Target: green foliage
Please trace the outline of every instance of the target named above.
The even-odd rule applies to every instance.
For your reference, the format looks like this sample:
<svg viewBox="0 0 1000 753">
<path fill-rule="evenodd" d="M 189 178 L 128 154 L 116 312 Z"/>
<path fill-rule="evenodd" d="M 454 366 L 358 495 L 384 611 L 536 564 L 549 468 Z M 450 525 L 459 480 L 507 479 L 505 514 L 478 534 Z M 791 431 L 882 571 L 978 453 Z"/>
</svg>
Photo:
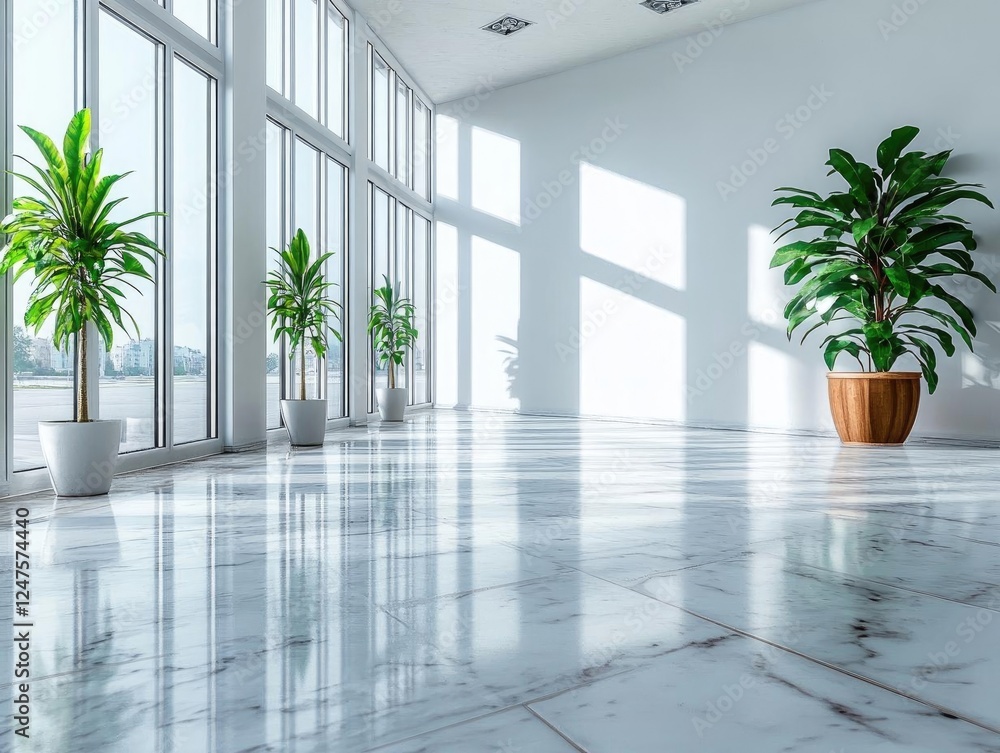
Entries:
<svg viewBox="0 0 1000 753">
<path fill-rule="evenodd" d="M 302 356 L 300 399 L 305 399 L 305 346 L 308 341 L 317 357 L 325 357 L 329 344 L 329 333 L 341 341 L 341 334 L 330 322 L 340 322 L 339 305 L 331 297 L 330 292 L 337 284 L 326 280 L 324 270 L 325 263 L 334 253 L 327 253 L 312 261 L 309 242 L 303 230 L 299 229 L 285 250 L 271 249 L 280 256 L 281 267 L 269 273 L 265 284 L 268 290 L 267 309 L 271 316 L 276 342 L 283 336 L 287 337 L 289 359 L 294 358 L 298 351 Z"/>
<path fill-rule="evenodd" d="M 403 364 L 406 351 L 412 348 L 419 334 L 413 325 L 415 309 L 410 300 L 400 297 L 398 282 L 394 288 L 387 276 L 383 276 L 385 285 L 373 291 L 374 301 L 369 314 L 368 332 L 372 335 L 376 358 L 379 366 L 388 364 L 388 385 L 390 389 L 395 387 L 395 367 Z"/>
<path fill-rule="evenodd" d="M 13 212 L 0 223 L 0 233 L 9 237 L 0 257 L 0 275 L 13 271 L 15 280 L 32 272 L 35 284 L 24 317 L 25 325 L 37 334 L 50 318 L 54 318 L 53 344 L 60 350 L 69 351 L 74 336 L 86 337 L 86 325 L 94 324 L 109 351 L 113 347 L 113 323 L 139 340 L 139 328 L 133 316 L 121 305 L 128 287 L 141 294 L 134 282 L 153 279 L 150 270 L 163 251 L 143 233 L 127 230 L 133 223 L 164 214 L 154 211 L 120 222 L 109 217 L 124 198 L 110 200 L 112 189 L 129 174 L 101 176 L 103 149 L 90 156 L 91 112 L 85 108 L 73 116 L 66 131 L 62 152 L 48 136 L 26 126 L 21 126 L 43 156 L 44 168 L 22 158 L 35 175 L 13 173 L 36 191 L 36 196 L 14 199 Z M 80 386 L 78 420 L 87 421 L 86 387 Z"/>
<path fill-rule="evenodd" d="M 933 394 L 938 385 L 936 347 L 950 357 L 956 352 L 952 331 L 971 349 L 977 329 L 970 308 L 940 284 L 946 280 L 963 277 L 977 280 L 996 293 L 995 285 L 975 268 L 972 252 L 978 247 L 968 222 L 944 211 L 955 202 L 968 199 L 993 207 L 978 184 L 964 184 L 942 176 L 952 151 L 930 154 L 918 151 L 904 153 L 920 132 L 913 126 L 897 129 L 877 150 L 877 168 L 859 162 L 844 150 L 832 149 L 828 166 L 847 183 L 847 190 L 824 197 L 817 193 L 795 188 L 776 189 L 788 195 L 775 200 L 774 205 L 786 205 L 802 211 L 776 229 L 789 226 L 779 237 L 804 229 L 819 236 L 809 241 L 799 241 L 780 247 L 775 254 L 770 267 L 783 267 L 786 285 L 802 285 L 785 309 L 789 335 L 808 321 L 811 326 L 801 340 L 825 324 L 846 321 L 852 324 L 823 340 L 827 365 L 832 370 L 842 352 L 851 355 L 865 371 L 888 372 L 905 353 L 915 356 Z"/>
</svg>

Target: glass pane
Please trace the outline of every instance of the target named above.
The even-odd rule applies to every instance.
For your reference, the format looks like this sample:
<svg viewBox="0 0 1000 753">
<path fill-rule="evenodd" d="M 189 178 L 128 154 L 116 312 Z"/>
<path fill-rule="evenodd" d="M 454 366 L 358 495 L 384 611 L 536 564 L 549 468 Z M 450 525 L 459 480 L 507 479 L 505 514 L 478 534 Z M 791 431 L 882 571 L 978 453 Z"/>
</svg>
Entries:
<svg viewBox="0 0 1000 753">
<path fill-rule="evenodd" d="M 13 44 L 13 124 L 31 126 L 60 142 L 75 109 L 75 13 L 73 0 L 20 0 L 13 4 L 12 33 L 15 40 L 30 39 L 30 44 Z M 54 323 L 50 320 L 37 334 L 24 325 L 23 318 L 34 283 L 29 277 L 23 277 L 13 285 L 13 469 L 17 471 L 43 467 L 44 463 L 38 442 L 37 425 L 39 421 L 72 420 L 74 416 L 74 353 L 57 352 L 52 342 Z M 14 153 L 37 163 L 43 161 L 35 146 L 18 127 L 13 131 Z M 25 183 L 15 178 L 13 188 L 15 196 L 29 196 L 36 193 Z M 24 173 L 26 165 L 15 159 L 15 170 Z M 37 17 L 43 17 L 47 23 L 38 25 Z"/>
<path fill-rule="evenodd" d="M 215 37 L 213 26 L 212 4 L 217 0 L 173 0 L 173 12 L 176 17 L 203 37 L 214 43 Z"/>
<path fill-rule="evenodd" d="M 295 57 L 295 75 L 294 102 L 314 118 L 319 118 L 319 20 L 317 0 L 294 0 L 294 20 L 295 42 L 293 49 Z"/>
<path fill-rule="evenodd" d="M 341 322 L 331 321 L 331 326 L 338 328 L 342 335 L 347 332 L 343 324 L 345 317 L 344 275 L 345 261 L 345 224 L 346 212 L 345 195 L 346 169 L 334 160 L 328 158 L 327 189 L 326 233 L 327 243 L 325 251 L 335 253 L 327 265 L 327 280 L 339 286 L 331 290 L 341 308 Z M 344 349 L 340 341 L 331 336 L 327 364 L 327 383 L 328 417 L 338 418 L 346 415 L 344 400 L 345 368 Z"/>
<path fill-rule="evenodd" d="M 295 139 L 295 166 L 293 205 L 293 232 L 302 229 L 308 238 L 313 258 L 318 258 L 320 249 L 319 218 L 320 152 L 299 139 Z M 311 399 L 321 394 L 321 370 L 313 351 L 307 345 L 305 357 L 305 367 L 307 384 L 306 396 Z M 290 392 L 286 390 L 286 396 L 297 399 L 300 395 L 302 361 L 301 348 L 294 358 L 292 366 L 293 379 Z"/>
<path fill-rule="evenodd" d="M 403 82 L 397 79 L 396 94 L 396 121 L 395 125 L 396 131 L 396 177 L 405 184 L 409 185 L 410 169 L 409 131 L 408 125 L 410 120 L 409 89 Z"/>
<path fill-rule="evenodd" d="M 389 97 L 390 93 L 389 82 L 389 67 L 377 54 L 373 53 L 372 98 L 371 127 L 372 153 L 372 161 L 386 170 L 390 170 L 389 159 L 390 128 L 389 121 Z"/>
<path fill-rule="evenodd" d="M 383 275 L 390 275 L 390 196 L 379 189 L 373 187 L 372 226 L 372 269 L 371 290 L 384 285 Z M 375 377 L 373 386 L 380 387 L 387 384 L 387 372 L 384 368 L 376 365 L 372 353 L 372 360 Z M 370 409 L 374 410 L 374 391 L 372 391 Z M 370 301 L 373 296 L 369 295 Z"/>
<path fill-rule="evenodd" d="M 413 403 L 418 405 L 430 402 L 428 368 L 431 319 L 430 303 L 431 297 L 429 272 L 430 222 L 419 215 L 414 215 L 412 270 L 413 289 L 412 297 L 415 308 L 415 325 L 419 334 L 411 357 L 414 379 L 411 399 Z"/>
<path fill-rule="evenodd" d="M 158 45 L 108 13 L 102 11 L 100 19 L 101 46 L 99 52 L 101 123 L 101 142 L 106 148 L 103 163 L 103 174 L 134 173 L 117 186 L 128 199 L 114 210 L 112 218 L 126 219 L 146 212 L 161 209 L 158 137 L 158 83 L 161 77 Z M 122 420 L 122 452 L 156 447 L 157 369 L 158 357 L 156 287 L 151 283 L 140 281 L 135 283 L 140 292 L 127 289 L 123 305 L 136 321 L 140 333 L 115 328 L 113 348 L 104 360 L 101 371 L 101 418 Z M 132 227 L 155 240 L 161 240 L 157 220 L 148 219 Z"/>
<path fill-rule="evenodd" d="M 266 134 L 266 168 L 267 178 L 266 201 L 267 205 L 266 218 L 267 272 L 278 268 L 277 257 L 273 249 L 280 249 L 284 244 L 285 193 L 284 188 L 284 129 L 268 120 Z M 283 366 L 280 345 L 275 339 L 275 333 L 268 316 L 267 354 L 266 359 L 266 408 L 268 429 L 280 428 L 281 424 L 279 403 L 282 393 L 282 380 Z"/>
<path fill-rule="evenodd" d="M 413 119 L 414 141 L 414 155 L 413 159 L 414 171 L 414 190 L 425 199 L 430 199 L 430 173 L 429 168 L 431 156 L 430 127 L 430 109 L 423 104 L 420 100 L 414 97 L 414 114 Z"/>
<path fill-rule="evenodd" d="M 273 89 L 285 95 L 284 76 L 285 45 L 284 41 L 285 17 L 284 12 L 285 0 L 266 0 L 267 24 L 266 54 L 267 72 L 267 84 Z"/>
<path fill-rule="evenodd" d="M 390 278 L 393 285 L 398 290 L 398 294 L 403 297 L 410 297 L 409 271 L 410 251 L 410 241 L 412 210 L 397 201 L 396 206 L 395 243 L 393 269 Z M 396 386 L 401 388 L 407 386 L 407 373 L 409 366 L 408 353 L 402 367 L 396 367 Z"/>
<path fill-rule="evenodd" d="M 178 444 L 207 438 L 211 435 L 210 408 L 210 371 L 212 351 L 211 334 L 212 268 L 215 249 L 215 226 L 211 182 L 214 154 L 214 84 L 212 80 L 176 58 L 174 64 L 175 77 L 173 126 L 174 132 L 174 206 L 172 217 L 174 234 L 170 262 L 174 271 L 173 302 L 173 401 L 174 443 Z"/>
<path fill-rule="evenodd" d="M 332 4 L 328 4 L 328 33 L 327 56 L 328 77 L 327 106 L 327 125 L 338 136 L 346 139 L 344 120 L 345 120 L 346 78 L 345 56 L 347 36 L 347 21 Z"/>
</svg>

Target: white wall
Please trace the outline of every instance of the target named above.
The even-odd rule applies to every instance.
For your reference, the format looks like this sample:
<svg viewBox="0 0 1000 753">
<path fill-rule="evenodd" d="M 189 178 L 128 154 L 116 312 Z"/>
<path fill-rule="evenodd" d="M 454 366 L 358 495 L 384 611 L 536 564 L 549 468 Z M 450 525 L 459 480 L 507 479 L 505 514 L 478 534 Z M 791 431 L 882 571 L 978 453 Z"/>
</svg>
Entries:
<svg viewBox="0 0 1000 753">
<path fill-rule="evenodd" d="M 780 313 L 789 293 L 767 268 L 773 246 L 767 232 L 788 216 L 769 205 L 782 184 L 834 191 L 823 164 L 829 147 L 840 146 L 871 162 L 876 144 L 894 128 L 908 123 L 922 127 L 921 148 L 955 146 L 954 177 L 986 184 L 990 195 L 1000 200 L 1000 47 L 995 42 L 1000 6 L 995 0 L 824 0 L 696 38 L 681 40 L 441 107 L 458 120 L 457 137 L 440 136 L 439 202 L 439 313 L 438 403 L 603 416 L 647 416 L 699 424 L 830 430 L 820 339 L 788 343 Z M 1000 300 L 976 283 L 966 293 L 982 325 L 976 355 L 962 354 L 942 364 L 940 391 L 924 404 L 916 432 L 928 436 L 1000 438 L 1000 334 L 987 322 L 1000 322 Z M 981 237 L 980 264 L 995 279 L 1000 279 L 1000 215 L 970 204 L 961 208 Z"/>
</svg>

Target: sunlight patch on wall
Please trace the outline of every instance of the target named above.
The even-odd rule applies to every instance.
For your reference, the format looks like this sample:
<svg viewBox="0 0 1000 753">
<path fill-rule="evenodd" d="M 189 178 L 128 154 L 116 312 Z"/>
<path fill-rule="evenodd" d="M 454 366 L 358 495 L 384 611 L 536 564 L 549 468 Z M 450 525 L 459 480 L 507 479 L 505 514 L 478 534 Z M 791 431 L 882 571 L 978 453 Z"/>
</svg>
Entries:
<svg viewBox="0 0 1000 753">
<path fill-rule="evenodd" d="M 517 346 L 520 311 L 520 259 L 517 252 L 473 235 L 471 251 L 472 380 L 472 402 L 474 406 L 516 410 L 519 406 L 515 385 L 519 357 Z"/>
<path fill-rule="evenodd" d="M 436 234 L 436 263 L 434 317 L 435 327 L 434 345 L 435 349 L 433 370 L 436 382 L 435 403 L 452 406 L 458 402 L 459 334 L 459 295 L 460 287 L 458 263 L 458 235 L 456 227 L 437 221 Z"/>
<path fill-rule="evenodd" d="M 993 346 L 981 343 L 974 343 L 977 347 L 977 353 L 965 352 L 961 354 L 962 366 L 962 389 L 981 387 L 1000 391 L 1000 355 Z"/>
<path fill-rule="evenodd" d="M 580 319 L 578 331 L 566 346 L 579 349 L 580 411 L 586 415 L 644 418 L 681 421 L 686 418 L 686 324 L 683 317 L 631 296 L 620 290 L 583 277 L 580 284 Z"/>
<path fill-rule="evenodd" d="M 768 229 L 759 225 L 751 225 L 748 234 L 748 313 L 752 321 L 783 331 L 786 325 L 783 315 L 784 308 L 794 291 L 785 285 L 782 269 L 769 269 L 771 260 L 777 247 Z"/>
<path fill-rule="evenodd" d="M 459 200 L 459 122 L 454 118 L 439 114 L 436 119 L 436 137 L 434 147 L 436 155 L 436 187 L 438 196 L 454 200 Z"/>
<path fill-rule="evenodd" d="M 754 427 L 785 429 L 794 428 L 794 417 L 793 405 L 798 365 L 791 356 L 776 349 L 756 342 L 750 342 L 748 350 L 749 382 L 749 424 Z"/>
<path fill-rule="evenodd" d="M 516 225 L 521 225 L 521 146 L 519 141 L 479 127 L 473 127 L 471 137 L 472 163 L 472 207 L 483 212 Z"/>
<path fill-rule="evenodd" d="M 587 163 L 581 163 L 581 247 L 583 251 L 652 280 L 680 291 L 686 288 L 686 202 L 682 197 Z"/>
</svg>

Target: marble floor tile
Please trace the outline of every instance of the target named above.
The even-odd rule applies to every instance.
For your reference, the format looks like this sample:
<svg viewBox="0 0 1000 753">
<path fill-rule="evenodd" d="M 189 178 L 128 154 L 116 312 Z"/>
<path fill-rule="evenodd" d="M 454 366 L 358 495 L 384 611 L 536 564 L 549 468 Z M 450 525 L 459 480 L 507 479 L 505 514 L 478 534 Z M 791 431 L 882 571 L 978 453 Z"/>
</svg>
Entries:
<svg viewBox="0 0 1000 753">
<path fill-rule="evenodd" d="M 1000 731 L 1000 706 L 994 700 L 1000 696 L 1000 613 L 793 563 L 763 553 L 647 579 L 636 589 L 751 634 L 873 680 L 946 709 L 951 709 Z M 1000 589 L 991 596 L 993 609 L 1000 608 Z"/>
<path fill-rule="evenodd" d="M 710 647 L 691 647 L 652 662 L 641 670 L 609 678 L 531 705 L 532 709 L 588 753 L 731 753 L 735 751 L 791 751 L 889 753 L 1000 753 L 1000 735 L 960 720 L 949 719 L 936 710 L 749 639 L 740 638 Z"/>
<path fill-rule="evenodd" d="M 406 741 L 375 749 L 380 753 L 578 753 L 578 749 L 569 743 L 525 708 L 518 707 L 514 709 L 444 729 Z"/>
<path fill-rule="evenodd" d="M 1000 514 L 996 452 L 921 444 L 884 452 L 847 451 L 831 440 L 598 421 L 439 411 L 416 415 L 403 426 L 356 428 L 330 434 L 325 448 L 294 452 L 276 440 L 265 451 L 220 457 L 123 476 L 108 499 L 62 500 L 39 494 L 0 506 L 0 521 L 9 532 L 15 508 L 28 508 L 31 517 L 32 747 L 15 747 L 10 715 L 0 715 L 0 751 L 148 753 L 393 753 L 678 752 L 1000 750 Z M 0 535 L 0 705 L 13 695 L 14 539 Z M 691 718 L 747 673 L 759 681 L 732 712 L 695 740 Z M 942 707 L 964 720 L 945 720 Z"/>
</svg>

